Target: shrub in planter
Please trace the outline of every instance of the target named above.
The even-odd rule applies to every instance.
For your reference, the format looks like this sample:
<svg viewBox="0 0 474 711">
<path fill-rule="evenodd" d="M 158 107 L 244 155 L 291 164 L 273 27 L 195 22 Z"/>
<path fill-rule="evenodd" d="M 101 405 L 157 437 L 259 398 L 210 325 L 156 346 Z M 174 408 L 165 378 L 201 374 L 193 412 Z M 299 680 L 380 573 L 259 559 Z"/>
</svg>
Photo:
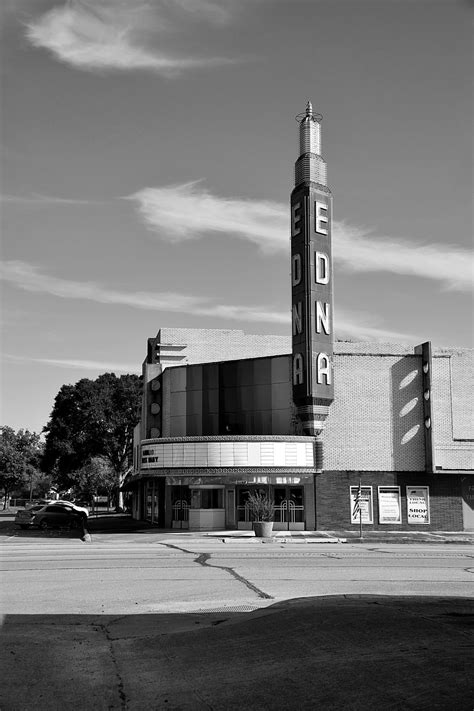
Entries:
<svg viewBox="0 0 474 711">
<path fill-rule="evenodd" d="M 270 535 L 272 530 L 274 513 L 274 502 L 266 493 L 258 492 L 248 494 L 249 495 L 246 503 L 256 536 L 262 537 L 266 537 Z"/>
</svg>

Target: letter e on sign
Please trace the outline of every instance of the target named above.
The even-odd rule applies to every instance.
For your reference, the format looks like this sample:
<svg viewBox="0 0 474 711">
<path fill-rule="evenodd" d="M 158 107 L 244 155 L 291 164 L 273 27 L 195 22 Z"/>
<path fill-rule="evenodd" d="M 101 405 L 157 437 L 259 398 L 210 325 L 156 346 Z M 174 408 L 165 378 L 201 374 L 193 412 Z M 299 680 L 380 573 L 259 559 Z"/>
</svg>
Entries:
<svg viewBox="0 0 474 711">
<path fill-rule="evenodd" d="M 315 221 L 315 231 L 320 234 L 327 235 L 328 231 L 324 224 L 327 225 L 328 223 L 327 210 L 327 206 L 324 202 L 315 201 L 314 209 L 315 209 L 314 219 Z"/>
<path fill-rule="evenodd" d="M 300 234 L 302 228 L 298 224 L 301 220 L 301 215 L 296 213 L 301 207 L 301 203 L 299 202 L 292 206 L 291 234 L 292 238 L 293 237 Z"/>
</svg>

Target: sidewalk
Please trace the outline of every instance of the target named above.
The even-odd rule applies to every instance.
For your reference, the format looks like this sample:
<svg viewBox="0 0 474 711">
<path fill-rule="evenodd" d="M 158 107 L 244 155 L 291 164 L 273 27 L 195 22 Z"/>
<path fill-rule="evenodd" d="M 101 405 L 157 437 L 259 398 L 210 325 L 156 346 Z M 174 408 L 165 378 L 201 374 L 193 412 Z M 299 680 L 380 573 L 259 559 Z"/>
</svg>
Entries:
<svg viewBox="0 0 474 711">
<path fill-rule="evenodd" d="M 271 538 L 256 538 L 253 531 L 235 530 L 190 531 L 183 529 L 159 529 L 143 521 L 137 521 L 125 514 L 109 514 L 89 517 L 89 533 L 154 533 L 158 536 L 180 539 L 202 539 L 207 540 L 211 538 L 216 541 L 258 545 L 276 543 L 280 544 L 343 543 L 387 543 L 408 544 L 412 543 L 459 544 L 474 545 L 474 531 L 447 532 L 443 531 L 363 530 L 361 540 L 358 530 L 298 531 L 274 531 Z"/>
</svg>

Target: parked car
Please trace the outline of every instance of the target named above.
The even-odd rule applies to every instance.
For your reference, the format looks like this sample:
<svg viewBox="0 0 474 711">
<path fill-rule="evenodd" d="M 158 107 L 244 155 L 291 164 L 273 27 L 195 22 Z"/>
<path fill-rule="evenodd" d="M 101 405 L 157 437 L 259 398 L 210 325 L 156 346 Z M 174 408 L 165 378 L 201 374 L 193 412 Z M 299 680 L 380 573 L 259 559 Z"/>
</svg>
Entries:
<svg viewBox="0 0 474 711">
<path fill-rule="evenodd" d="M 14 522 L 15 524 L 20 526 L 20 528 L 24 529 L 28 529 L 31 525 L 35 514 L 43 508 L 44 508 L 45 504 L 41 503 L 23 509 L 19 509 L 16 514 Z"/>
<path fill-rule="evenodd" d="M 89 510 L 87 507 L 65 500 L 54 500 L 56 501 L 51 501 L 47 503 L 54 504 L 65 505 L 71 507 L 80 512 L 84 513 L 87 518 L 89 514 Z"/>
<path fill-rule="evenodd" d="M 72 504 L 67 505 L 65 502 L 54 502 L 43 507 L 38 511 L 34 515 L 30 525 L 44 530 L 50 528 L 79 528 L 85 525 L 87 518 L 87 514 L 82 510 Z"/>
<path fill-rule="evenodd" d="M 27 529 L 34 525 L 33 521 L 34 515 L 47 506 L 57 505 L 70 510 L 73 510 L 84 517 L 84 521 L 88 517 L 89 511 L 86 507 L 80 506 L 65 500 L 39 500 L 33 505 L 23 509 L 19 509 L 15 517 L 14 523 L 18 525 L 23 529 Z"/>
</svg>

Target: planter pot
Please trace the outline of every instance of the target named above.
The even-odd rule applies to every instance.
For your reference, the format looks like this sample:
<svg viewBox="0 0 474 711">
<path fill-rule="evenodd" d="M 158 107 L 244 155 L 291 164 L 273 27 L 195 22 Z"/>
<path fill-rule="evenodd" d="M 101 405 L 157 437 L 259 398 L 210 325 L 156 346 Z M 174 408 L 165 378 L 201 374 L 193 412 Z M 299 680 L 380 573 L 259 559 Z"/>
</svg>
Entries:
<svg viewBox="0 0 474 711">
<path fill-rule="evenodd" d="M 271 537 L 272 534 L 273 522 L 259 522 L 255 521 L 253 525 L 256 537 Z"/>
</svg>

